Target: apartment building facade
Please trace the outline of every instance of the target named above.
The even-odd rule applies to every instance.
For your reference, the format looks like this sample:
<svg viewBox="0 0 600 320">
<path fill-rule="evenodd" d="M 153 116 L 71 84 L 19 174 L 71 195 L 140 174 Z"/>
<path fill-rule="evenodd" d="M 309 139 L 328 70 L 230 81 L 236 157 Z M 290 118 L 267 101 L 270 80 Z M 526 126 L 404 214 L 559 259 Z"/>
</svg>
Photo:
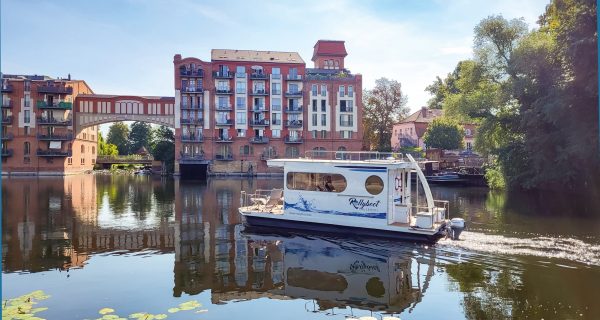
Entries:
<svg viewBox="0 0 600 320">
<path fill-rule="evenodd" d="M 78 131 L 74 130 L 73 104 L 77 95 L 93 93 L 89 86 L 83 80 L 60 79 L 54 79 L 46 76 L 30 75 L 13 75 L 3 74 L 1 90 L 2 96 L 2 120 L 1 129 L 2 151 L 1 155 L 2 167 L 2 174 L 71 174 L 80 173 L 92 169 L 96 158 L 97 132 L 97 126 L 86 127 Z"/>
<path fill-rule="evenodd" d="M 204 61 L 193 57 L 183 58 L 179 54 L 174 56 L 176 163 L 176 173 L 192 172 L 199 169 L 198 165 L 210 165 L 210 170 L 215 173 L 267 173 L 266 160 L 274 158 L 304 156 L 307 151 L 314 156 L 330 156 L 327 151 L 360 151 L 362 146 L 362 127 L 359 121 L 362 116 L 361 96 L 362 92 L 362 75 L 352 73 L 344 67 L 344 60 L 347 55 L 343 41 L 320 40 L 315 44 L 312 59 L 314 67 L 309 69 L 298 53 L 290 52 L 214 49 L 211 53 L 211 61 Z"/>
</svg>

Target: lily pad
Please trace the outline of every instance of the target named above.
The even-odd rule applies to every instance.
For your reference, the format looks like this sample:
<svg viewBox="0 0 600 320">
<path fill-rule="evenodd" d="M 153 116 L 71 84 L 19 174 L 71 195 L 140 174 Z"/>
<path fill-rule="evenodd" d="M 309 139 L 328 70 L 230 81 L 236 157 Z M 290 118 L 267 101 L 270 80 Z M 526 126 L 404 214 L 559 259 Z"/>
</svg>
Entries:
<svg viewBox="0 0 600 320">
<path fill-rule="evenodd" d="M 180 311 L 183 309 L 177 308 L 169 308 L 167 311 L 170 313 L 175 313 Z"/>
<path fill-rule="evenodd" d="M 115 310 L 111 308 L 104 308 L 100 310 L 99 309 L 99 314 L 105 315 L 111 313 L 115 312 Z"/>
</svg>

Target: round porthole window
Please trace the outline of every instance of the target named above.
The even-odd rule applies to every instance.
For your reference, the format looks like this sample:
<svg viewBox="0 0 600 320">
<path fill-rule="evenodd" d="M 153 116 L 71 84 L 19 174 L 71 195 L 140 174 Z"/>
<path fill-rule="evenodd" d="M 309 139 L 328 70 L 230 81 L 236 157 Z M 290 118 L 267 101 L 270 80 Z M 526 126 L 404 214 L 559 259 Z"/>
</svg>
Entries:
<svg viewBox="0 0 600 320">
<path fill-rule="evenodd" d="M 367 177 L 365 184 L 365 187 L 368 192 L 373 195 L 378 195 L 383 190 L 384 186 L 383 180 L 378 176 L 374 175 Z"/>
</svg>

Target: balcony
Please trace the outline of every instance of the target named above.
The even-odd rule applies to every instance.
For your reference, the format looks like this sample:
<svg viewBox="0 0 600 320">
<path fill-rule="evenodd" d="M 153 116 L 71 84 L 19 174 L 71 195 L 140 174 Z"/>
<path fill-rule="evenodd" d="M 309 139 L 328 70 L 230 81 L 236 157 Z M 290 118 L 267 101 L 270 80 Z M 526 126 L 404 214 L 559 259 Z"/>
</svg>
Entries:
<svg viewBox="0 0 600 320">
<path fill-rule="evenodd" d="M 180 139 L 181 139 L 181 142 L 193 143 L 196 142 L 204 142 L 203 135 L 196 135 L 192 134 L 190 135 L 182 135 Z"/>
<path fill-rule="evenodd" d="M 3 114 L 1 121 L 2 124 L 12 124 L 13 116 L 4 116 Z"/>
<path fill-rule="evenodd" d="M 302 76 L 300 75 L 287 75 L 286 79 L 289 81 L 300 81 L 302 80 Z"/>
<path fill-rule="evenodd" d="M 36 104 L 37 108 L 42 109 L 49 109 L 68 110 L 72 110 L 72 102 L 63 102 L 53 103 L 51 104 L 45 101 L 39 100 L 38 100 Z"/>
<path fill-rule="evenodd" d="M 203 106 L 201 105 L 192 105 L 182 104 L 180 107 L 181 110 L 194 110 L 201 111 L 203 110 Z"/>
<path fill-rule="evenodd" d="M 215 142 L 222 143 L 231 143 L 233 142 L 233 138 L 228 136 L 218 136 L 215 138 Z"/>
<path fill-rule="evenodd" d="M 72 119 L 62 120 L 58 120 L 53 118 L 41 117 L 37 117 L 37 120 L 38 124 L 42 125 L 61 126 L 72 126 Z"/>
<path fill-rule="evenodd" d="M 6 149 L 2 148 L 1 152 L 1 156 L 4 157 L 11 157 L 13 154 L 13 149 Z"/>
<path fill-rule="evenodd" d="M 37 152 L 37 156 L 42 157 L 71 157 L 72 155 L 72 151 L 70 150 L 66 151 L 58 150 L 46 150 L 38 149 Z"/>
<path fill-rule="evenodd" d="M 285 122 L 285 126 L 289 128 L 302 128 L 303 122 L 302 120 L 289 120 Z"/>
<path fill-rule="evenodd" d="M 217 119 L 215 122 L 216 126 L 229 126 L 233 125 L 233 120 L 229 119 L 227 120 Z"/>
<path fill-rule="evenodd" d="M 303 94 L 301 90 L 297 91 L 286 91 L 285 94 L 286 97 L 302 97 L 302 93 Z"/>
<path fill-rule="evenodd" d="M 232 111 L 233 109 L 232 105 L 217 105 L 215 108 L 216 111 Z"/>
<path fill-rule="evenodd" d="M 222 88 L 220 89 L 216 89 L 216 94 L 219 95 L 230 95 L 234 92 L 230 89 L 226 88 Z"/>
<path fill-rule="evenodd" d="M 268 137 L 260 136 L 256 136 L 251 138 L 250 139 L 250 143 L 257 144 L 265 144 L 269 142 L 269 138 Z"/>
<path fill-rule="evenodd" d="M 251 73 L 250 75 L 250 79 L 264 80 L 268 78 L 268 75 L 264 73 Z"/>
<path fill-rule="evenodd" d="M 186 93 L 203 93 L 203 87 L 199 86 L 194 86 L 196 87 L 183 87 L 181 88 L 181 92 Z"/>
<path fill-rule="evenodd" d="M 303 108 L 301 106 L 297 106 L 289 107 L 289 106 L 285 108 L 285 113 L 301 113 L 303 112 Z"/>
<path fill-rule="evenodd" d="M 69 141 L 73 139 L 73 135 L 72 134 L 68 134 L 62 135 L 56 134 L 46 135 L 42 134 L 38 134 L 37 136 L 38 140 L 46 140 L 51 141 L 49 140 L 58 141 Z"/>
<path fill-rule="evenodd" d="M 287 135 L 284 140 L 284 143 L 293 144 L 298 144 L 303 143 L 303 138 L 301 137 L 292 137 L 288 135 Z"/>
<path fill-rule="evenodd" d="M 218 154 L 216 155 L 215 156 L 215 160 L 227 161 L 231 161 L 234 160 L 232 154 Z"/>
<path fill-rule="evenodd" d="M 199 78 L 203 78 L 204 76 L 204 71 L 201 69 L 195 70 L 191 70 L 181 69 L 180 71 L 180 75 L 184 77 L 190 77 Z"/>
<path fill-rule="evenodd" d="M 37 92 L 39 93 L 60 94 L 72 94 L 73 92 L 73 88 L 59 85 L 43 85 L 37 87 Z"/>
<path fill-rule="evenodd" d="M 233 79 L 234 75 L 234 73 L 232 72 L 213 72 L 213 77 L 219 79 Z"/>
<path fill-rule="evenodd" d="M 204 119 L 202 118 L 184 118 L 180 119 L 180 124 L 187 125 L 200 125 L 204 124 Z"/>
<path fill-rule="evenodd" d="M 13 106 L 12 100 L 7 100 L 9 101 L 2 101 L 2 103 L 1 107 L 4 108 L 11 109 Z"/>
<path fill-rule="evenodd" d="M 267 108 L 263 105 L 255 105 L 252 110 L 254 112 L 267 112 L 269 111 L 268 108 Z"/>
<path fill-rule="evenodd" d="M 181 164 L 195 164 L 199 163 L 203 164 L 207 162 L 206 161 L 204 154 L 186 154 L 182 153 L 180 157 L 179 162 Z"/>
<path fill-rule="evenodd" d="M 1 136 L 1 140 L 4 141 L 13 140 L 14 137 L 12 133 L 6 133 L 8 134 L 4 134 Z"/>
<path fill-rule="evenodd" d="M 269 120 L 265 119 L 260 119 L 262 120 L 252 120 L 250 123 L 251 126 L 268 126 L 269 124 Z"/>
<path fill-rule="evenodd" d="M 269 92 L 264 89 L 256 89 L 249 93 L 250 95 L 259 96 L 267 96 Z"/>
<path fill-rule="evenodd" d="M 1 86 L 1 92 L 5 92 L 9 93 L 13 91 L 13 86 L 10 84 L 6 84 Z"/>
</svg>

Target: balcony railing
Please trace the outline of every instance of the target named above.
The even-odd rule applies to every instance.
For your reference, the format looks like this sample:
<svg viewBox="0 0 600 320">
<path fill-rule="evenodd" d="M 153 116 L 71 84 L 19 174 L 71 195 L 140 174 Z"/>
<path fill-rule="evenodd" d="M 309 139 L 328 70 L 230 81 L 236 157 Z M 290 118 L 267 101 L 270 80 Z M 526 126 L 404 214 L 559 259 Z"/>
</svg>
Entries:
<svg viewBox="0 0 600 320">
<path fill-rule="evenodd" d="M 8 134 L 4 134 L 1 136 L 1 140 L 12 140 L 14 138 L 13 133 L 6 133 Z"/>
<path fill-rule="evenodd" d="M 6 84 L 1 86 L 1 92 L 12 92 L 13 90 L 13 86 L 10 84 Z"/>
<path fill-rule="evenodd" d="M 268 91 L 267 91 L 264 89 L 257 89 L 250 92 L 250 95 L 253 95 L 264 96 L 268 95 Z"/>
<path fill-rule="evenodd" d="M 286 91 L 285 94 L 286 97 L 302 97 L 302 93 L 303 94 L 301 90 L 297 90 L 299 91 Z"/>
<path fill-rule="evenodd" d="M 195 70 L 191 70 L 181 69 L 180 71 L 180 75 L 186 77 L 197 77 L 201 78 L 204 77 L 204 71 L 201 69 Z"/>
<path fill-rule="evenodd" d="M 264 73 L 251 73 L 250 76 L 251 79 L 267 79 L 268 77 L 268 75 Z"/>
<path fill-rule="evenodd" d="M 287 75 L 286 79 L 289 81 L 300 81 L 302 80 L 302 76 L 300 75 Z"/>
<path fill-rule="evenodd" d="M 1 123 L 4 124 L 11 124 L 13 119 L 13 116 L 2 116 Z"/>
<path fill-rule="evenodd" d="M 63 102 L 53 103 L 51 104 L 45 101 L 39 100 L 38 100 L 36 104 L 37 108 L 44 109 L 53 109 L 68 110 L 72 110 L 72 102 Z"/>
<path fill-rule="evenodd" d="M 291 143 L 289 144 L 299 143 L 303 143 L 303 138 L 301 137 L 294 137 L 287 135 L 284 140 L 285 143 Z"/>
<path fill-rule="evenodd" d="M 218 105 L 215 107 L 216 111 L 232 111 L 232 105 Z"/>
<path fill-rule="evenodd" d="M 37 156 L 42 157 L 71 157 L 72 155 L 72 151 L 70 150 L 66 151 L 58 150 L 46 150 L 38 149 L 37 152 Z"/>
<path fill-rule="evenodd" d="M 203 91 L 203 87 L 201 86 L 196 86 L 194 87 L 183 87 L 181 88 L 181 92 L 190 93 L 202 93 Z"/>
<path fill-rule="evenodd" d="M 289 120 L 285 122 L 285 126 L 291 128 L 301 128 L 303 124 L 303 121 L 301 120 Z"/>
<path fill-rule="evenodd" d="M 216 89 L 216 94 L 219 95 L 228 95 L 233 93 L 234 92 L 230 89 L 226 89 L 222 88 L 220 89 Z"/>
<path fill-rule="evenodd" d="M 268 137 L 260 136 L 256 136 L 251 138 L 250 139 L 250 143 L 259 144 L 265 144 L 269 142 L 269 138 Z"/>
<path fill-rule="evenodd" d="M 13 103 L 12 100 L 7 100 L 9 101 L 2 101 L 2 103 L 1 107 L 4 108 L 11 108 L 13 107 Z"/>
<path fill-rule="evenodd" d="M 204 140 L 203 135 L 197 135 L 191 134 L 193 135 L 182 135 L 181 138 L 181 142 L 203 142 Z"/>
<path fill-rule="evenodd" d="M 269 124 L 269 120 L 265 119 L 260 119 L 262 120 L 252 120 L 250 124 L 253 126 L 268 126 Z"/>
<path fill-rule="evenodd" d="M 228 136 L 217 136 L 215 140 L 216 142 L 223 143 L 229 143 L 233 142 L 233 138 Z"/>
<path fill-rule="evenodd" d="M 72 134 L 59 135 L 61 134 L 54 134 L 48 135 L 42 134 L 38 134 L 37 137 L 40 140 L 47 140 L 62 141 L 66 141 L 74 139 Z"/>
<path fill-rule="evenodd" d="M 71 94 L 73 93 L 73 89 L 74 88 L 70 87 L 55 85 L 43 85 L 37 87 L 37 92 L 40 93 L 61 94 Z"/>
<path fill-rule="evenodd" d="M 269 111 L 268 108 L 263 105 L 255 105 L 252 110 L 254 112 L 267 112 Z"/>
<path fill-rule="evenodd" d="M 13 154 L 13 149 L 6 149 L 2 148 L 1 152 L 1 156 L 4 157 L 11 157 Z"/>
<path fill-rule="evenodd" d="M 180 123 L 183 124 L 202 124 L 204 123 L 204 119 L 202 118 L 182 118 L 181 120 L 180 118 Z"/>
<path fill-rule="evenodd" d="M 72 124 L 72 119 L 62 120 L 58 120 L 53 118 L 41 117 L 37 117 L 37 122 L 42 125 L 64 126 L 71 126 Z"/>
<path fill-rule="evenodd" d="M 203 105 L 192 105 L 182 104 L 181 107 L 182 110 L 195 110 L 202 111 L 203 109 Z"/>
<path fill-rule="evenodd" d="M 233 120 L 230 119 L 226 120 L 221 120 L 217 119 L 215 123 L 216 123 L 217 126 L 229 126 L 233 124 Z"/>
<path fill-rule="evenodd" d="M 180 163 L 188 163 L 190 164 L 196 162 L 201 162 L 205 161 L 205 157 L 204 154 L 188 154 L 182 153 L 179 160 L 180 160 Z"/>
<path fill-rule="evenodd" d="M 216 154 L 215 157 L 216 160 L 229 161 L 235 160 L 234 159 L 232 154 Z"/>
<path fill-rule="evenodd" d="M 232 72 L 213 72 L 213 77 L 219 79 L 231 79 L 234 77 L 234 73 Z"/>
<path fill-rule="evenodd" d="M 303 112 L 303 108 L 300 106 L 298 106 L 290 107 L 289 106 L 285 108 L 285 112 L 288 113 L 301 113 Z"/>
</svg>

